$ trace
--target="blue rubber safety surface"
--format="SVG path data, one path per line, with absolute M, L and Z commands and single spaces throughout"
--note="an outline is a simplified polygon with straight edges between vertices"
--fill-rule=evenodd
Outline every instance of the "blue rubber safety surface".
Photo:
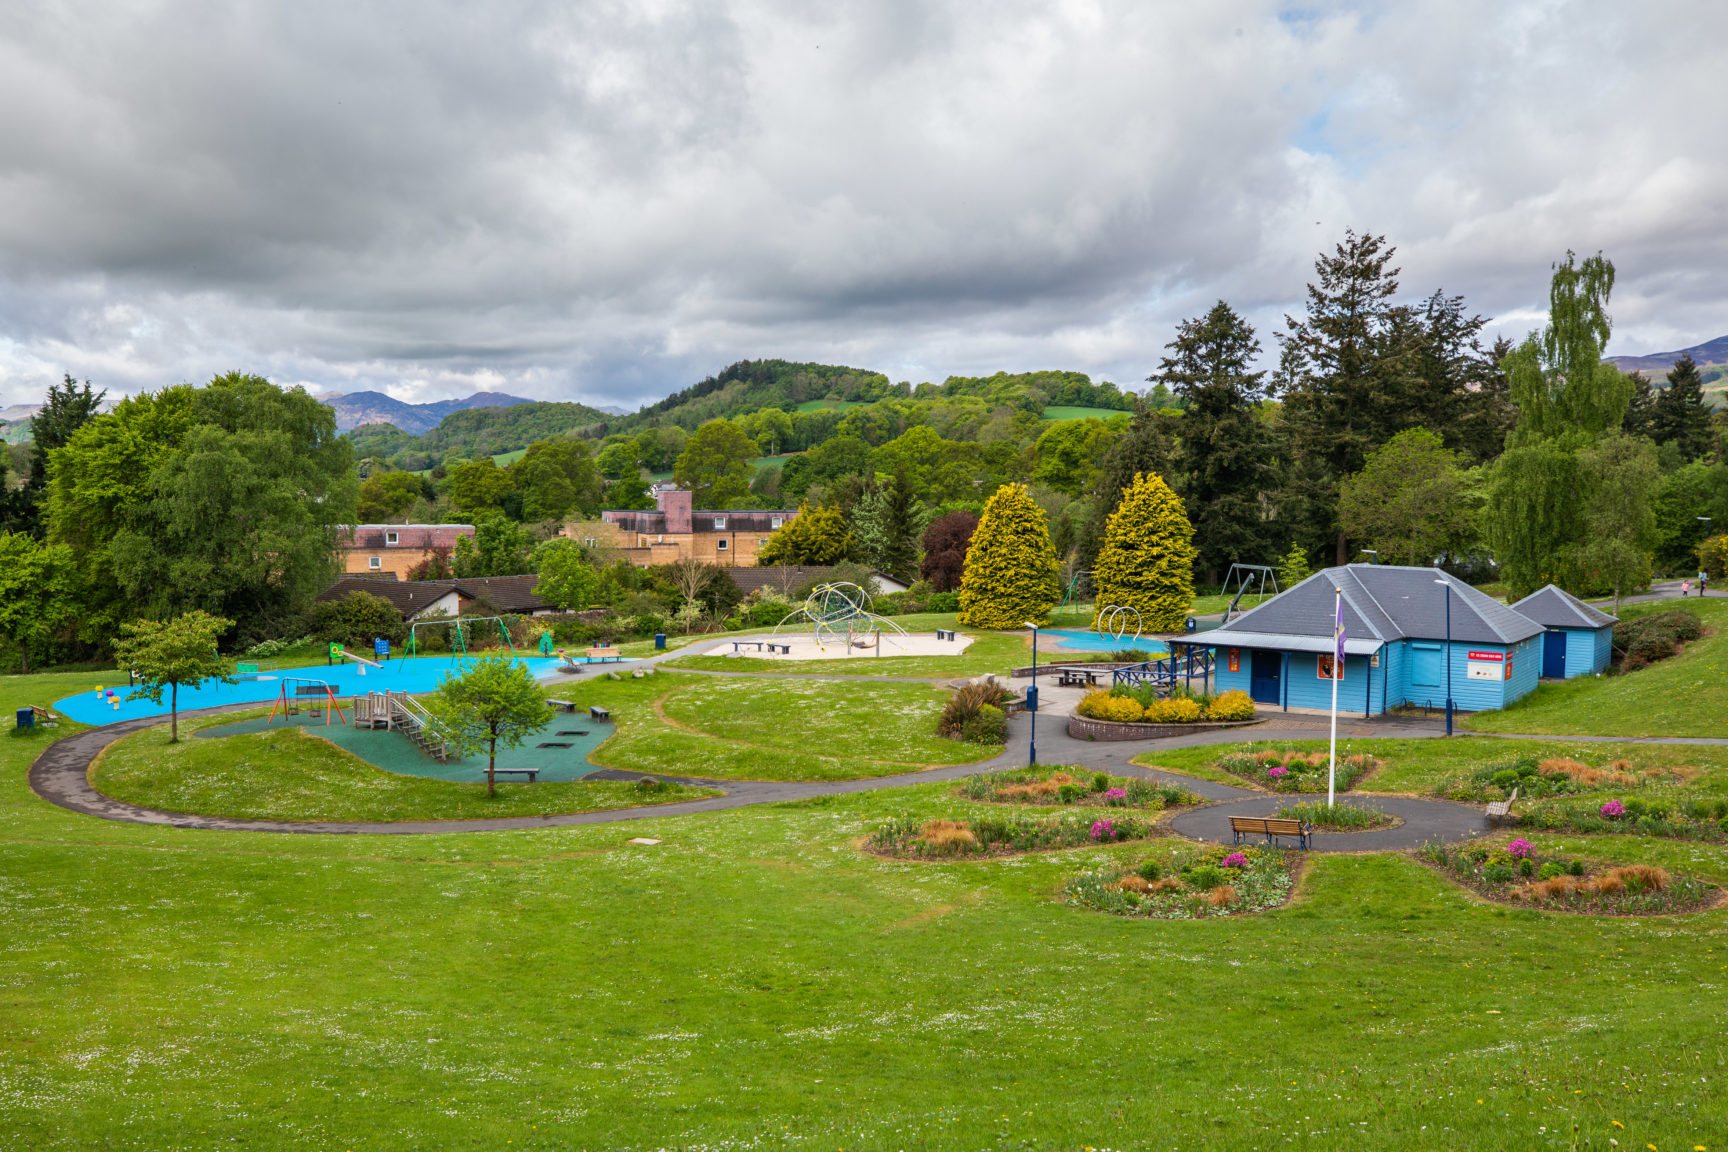
M 1087 630 L 1048 629 L 1039 631 L 1040 639 L 1051 638 L 1064 649 L 1108 652 L 1134 648 L 1150 652 L 1153 658 L 1160 658 L 1169 654 L 1161 642 L 1124 636 L 1120 638 L 1101 634 Z
M 452 656 L 386 659 L 379 669 L 349 663 L 339 666 L 312 666 L 249 674 L 230 685 L 211 680 L 196 688 L 180 686 L 177 706 L 183 711 L 243 703 L 270 703 L 282 692 L 284 678 L 332 684 L 344 713 L 349 709 L 352 697 L 370 692 L 394 691 L 421 694 L 436 690 L 444 677 L 462 662 Z M 55 710 L 80 723 L 99 725 L 169 713 L 170 691 L 164 690 L 161 705 L 145 699 L 126 700 L 131 690 L 121 677 L 116 685 L 63 698 L 54 704 Z M 522 657 L 538 680 L 556 675 L 559 658 Z M 313 700 L 301 697 L 301 708 L 310 708 Z M 299 685 L 289 684 L 290 693 Z

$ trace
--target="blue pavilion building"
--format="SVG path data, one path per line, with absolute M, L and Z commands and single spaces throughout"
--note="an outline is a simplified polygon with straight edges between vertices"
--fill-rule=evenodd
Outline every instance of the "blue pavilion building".
M 1346 635 L 1344 676 L 1338 687 L 1338 708 L 1370 715 L 1407 705 L 1443 707 L 1447 696 L 1447 670 L 1451 672 L 1451 695 L 1457 707 L 1468 712 L 1500 708 L 1528 694 L 1537 684 L 1546 629 L 1544 625 L 1435 568 L 1379 565 L 1351 565 L 1324 570 L 1219 628 L 1194 638 L 1213 649 L 1217 690 L 1242 689 L 1263 706 L 1325 709 L 1331 707 L 1334 611 L 1341 592 Z
M 1618 619 L 1596 609 L 1554 585 L 1549 584 L 1514 604 L 1512 608 L 1545 627 L 1541 664 L 1541 678 L 1562 679 L 1599 673 L 1605 670 L 1610 662 L 1612 630 Z

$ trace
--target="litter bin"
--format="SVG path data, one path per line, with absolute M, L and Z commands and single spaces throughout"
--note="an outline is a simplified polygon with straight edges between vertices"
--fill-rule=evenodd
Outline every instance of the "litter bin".
M 16 710 L 16 727 L 20 729 L 34 728 L 34 710 L 29 706 Z
M 1029 685 L 1026 694 L 1026 707 L 1028 712 L 1036 712 L 1038 709 L 1038 688 L 1034 685 Z
M 656 650 L 664 650 L 666 647 L 666 635 L 662 633 L 655 635 L 654 639 L 655 643 Z

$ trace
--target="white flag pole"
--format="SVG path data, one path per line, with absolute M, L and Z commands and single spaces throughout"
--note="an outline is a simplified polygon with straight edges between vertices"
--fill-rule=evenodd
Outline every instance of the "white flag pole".
M 1335 787 L 1337 709 L 1338 684 L 1342 671 L 1338 649 L 1341 647 L 1335 634 L 1331 710 L 1328 793 L 1328 809 L 1334 805 Z M 1334 619 L 1341 619 L 1341 589 L 1335 589 L 1337 610 Z

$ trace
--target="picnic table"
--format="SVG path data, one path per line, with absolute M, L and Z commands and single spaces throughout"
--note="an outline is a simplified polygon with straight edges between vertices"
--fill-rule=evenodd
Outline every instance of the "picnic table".
M 1059 667 L 1058 687 L 1067 687 L 1084 686 L 1091 687 L 1096 686 L 1098 670 L 1094 669 L 1070 667 Z

